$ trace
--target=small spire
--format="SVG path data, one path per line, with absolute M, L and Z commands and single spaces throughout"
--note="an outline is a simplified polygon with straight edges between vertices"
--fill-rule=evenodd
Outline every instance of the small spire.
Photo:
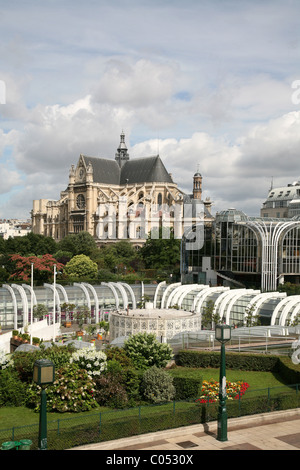
M 118 163 L 121 168 L 127 160 L 129 160 L 129 156 L 126 144 L 125 143 L 125 135 L 122 129 L 122 132 L 120 136 L 120 143 L 115 156 L 115 159 Z

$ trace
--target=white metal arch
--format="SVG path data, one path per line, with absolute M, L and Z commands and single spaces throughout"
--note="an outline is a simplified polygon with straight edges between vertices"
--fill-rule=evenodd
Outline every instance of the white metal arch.
M 295 227 L 300 225 L 300 221 L 277 222 L 275 225 L 271 223 L 267 226 L 264 220 L 259 221 L 248 221 L 247 224 L 255 228 L 258 233 L 259 233 L 262 245 L 262 257 L 261 280 L 261 289 L 263 292 L 268 291 L 275 291 L 277 287 L 278 259 L 278 246 L 279 240 L 284 231 L 287 233 Z M 286 234 L 285 234 L 283 238 L 284 239 Z
M 224 297 L 222 297 L 219 307 L 219 314 L 220 320 L 222 320 L 224 316 L 225 309 L 228 303 L 230 302 L 231 298 L 236 296 L 239 294 L 245 294 L 246 291 L 247 293 L 247 289 L 236 289 L 232 290 L 226 291 Z
M 276 324 L 276 321 L 277 317 L 281 311 L 282 307 L 283 309 L 285 305 L 290 302 L 290 298 L 291 297 L 287 296 L 277 304 L 272 314 L 270 324 L 272 326 Z
M 6 284 L 3 284 L 3 288 L 7 289 L 10 293 L 12 298 L 13 307 L 14 311 L 14 327 L 15 331 L 18 327 L 17 326 L 17 302 L 16 298 L 15 293 L 11 286 Z
M 91 284 L 87 283 L 82 283 L 84 286 L 92 292 L 94 298 L 95 308 L 95 323 L 98 323 L 99 321 L 99 302 L 97 294 L 94 288 Z
M 89 293 L 86 287 L 83 283 L 73 283 L 74 286 L 78 287 L 83 291 L 87 302 L 87 307 L 88 305 L 89 310 L 91 310 L 91 301 Z
M 60 290 L 61 294 L 62 292 L 63 298 L 65 303 L 69 303 L 67 293 L 65 289 L 62 285 L 56 283 L 56 289 Z
M 169 296 L 166 304 L 166 308 L 170 308 L 168 307 L 171 306 L 178 304 L 178 300 L 179 298 L 182 294 L 182 292 L 186 292 L 190 287 L 191 285 L 184 285 L 180 285 L 173 290 Z M 192 285 L 192 286 L 196 286 L 194 285 Z
M 123 308 L 127 308 L 128 304 L 128 297 L 123 285 L 119 283 L 115 283 L 113 282 L 111 283 L 121 294 L 123 304 Z
M 219 305 L 222 304 L 223 299 L 227 296 L 230 289 L 229 287 L 224 287 L 224 292 L 221 293 L 216 300 L 214 306 L 214 314 L 219 309 Z
M 300 310 L 300 302 L 293 311 L 291 316 L 290 320 L 292 323 L 297 316 Z
M 289 302 L 289 297 L 287 297 L 282 300 L 282 301 L 278 303 L 273 311 L 271 318 L 271 320 L 270 325 L 272 326 L 276 324 L 276 319 L 278 315 L 281 310 L 282 306 L 283 308 L 285 304 Z
M 251 309 L 253 305 L 255 307 L 252 314 L 254 316 L 258 314 L 258 311 L 261 305 L 271 298 L 275 298 L 286 297 L 286 293 L 272 292 L 264 292 L 251 299 L 251 300 L 248 305 L 248 309 Z M 244 317 L 244 322 L 246 322 L 246 317 L 247 319 L 248 314 L 249 313 L 245 312 Z
M 37 302 L 36 295 L 33 288 L 30 285 L 26 284 L 22 284 L 22 286 L 25 290 L 29 290 L 30 294 L 32 294 L 33 300 L 33 305 L 37 305 Z
M 192 311 L 196 311 L 196 307 L 198 302 L 200 298 L 203 294 L 203 292 L 211 288 L 207 285 L 199 285 L 199 291 L 195 296 L 193 300 L 192 308 L 191 309 Z
M 165 308 L 165 302 L 167 295 L 168 294 L 170 290 L 172 290 L 181 285 L 181 282 L 177 282 L 179 283 L 173 283 L 167 286 L 166 291 L 165 289 L 164 293 L 162 297 L 161 304 L 161 309 Z
M 56 306 L 60 317 L 61 312 L 60 301 L 59 295 L 56 288 L 55 289 L 55 300 Z M 44 287 L 49 288 L 54 294 L 54 285 L 52 284 L 44 283 Z
M 163 281 L 159 283 L 156 288 L 154 296 L 154 308 L 157 308 L 157 299 L 159 292 L 161 288 L 162 287 L 166 285 L 166 281 Z
M 25 292 L 21 285 L 13 284 L 12 283 L 11 287 L 19 292 L 22 301 L 23 319 L 23 327 L 25 327 L 28 323 L 28 300 Z
M 181 293 L 177 303 L 180 308 L 185 298 L 191 291 L 196 290 L 198 286 L 204 287 L 204 285 L 194 284 L 193 284 L 189 286 L 191 287 L 185 290 Z
M 135 309 L 136 309 L 136 300 L 134 292 L 132 288 L 129 284 L 121 282 L 118 283 L 122 285 L 123 287 L 124 285 L 124 288 L 128 290 L 131 296 L 132 302 L 132 308 Z
M 202 294 L 199 298 L 195 307 L 195 311 L 200 314 L 202 306 L 207 297 L 217 292 L 223 292 L 225 288 L 222 286 L 218 286 L 216 287 L 209 287 L 208 289 L 204 289 L 201 294 Z
M 295 310 L 293 308 L 294 306 L 299 307 L 300 305 L 300 296 L 298 295 L 294 295 L 296 296 L 290 296 L 288 297 L 289 301 L 284 307 L 280 315 L 279 321 L 279 325 L 285 326 L 286 319 L 289 313 L 291 313 L 291 310 Z
M 250 289 L 247 289 L 246 292 L 239 292 L 237 295 L 233 296 L 229 302 L 226 307 L 225 322 L 227 324 L 229 324 L 230 316 L 232 307 L 235 302 L 242 297 L 243 297 L 246 295 L 256 294 L 261 291 L 259 291 Z
M 118 295 L 114 286 L 110 283 L 101 282 L 101 286 L 102 285 L 109 287 L 113 294 L 115 299 L 116 309 L 120 308 L 119 307 L 119 299 Z

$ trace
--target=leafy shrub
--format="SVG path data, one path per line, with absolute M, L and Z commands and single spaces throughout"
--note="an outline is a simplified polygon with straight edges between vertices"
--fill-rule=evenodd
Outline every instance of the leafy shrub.
M 127 406 L 128 402 L 128 397 L 124 386 L 122 383 L 122 378 L 118 375 L 109 372 L 104 375 L 99 377 L 95 379 L 95 399 L 99 405 L 108 406 L 114 408 L 123 408 Z
M 33 368 L 35 361 L 44 358 L 46 358 L 53 362 L 56 370 L 68 364 L 70 360 L 71 355 L 75 348 L 68 346 L 58 346 L 54 345 L 51 347 L 46 349 L 41 346 L 41 348 L 35 351 L 21 352 L 18 351 L 14 353 L 12 357 L 14 365 L 14 367 L 17 371 L 20 379 L 24 382 L 31 383 L 33 376 Z
M 172 349 L 167 343 L 158 343 L 154 334 L 143 333 L 139 333 L 132 336 L 127 340 L 125 341 L 124 346 L 125 351 L 132 361 L 136 368 L 144 370 L 152 366 L 165 367 L 168 362 L 173 356 Z
M 68 412 L 74 412 L 89 411 L 97 405 L 94 397 L 95 388 L 95 383 L 84 369 L 79 369 L 76 364 L 69 364 L 55 371 L 55 382 L 47 387 L 47 411 Z M 26 401 L 26 405 L 33 408 L 38 411 L 40 407 L 40 401 L 41 387 L 34 383 L 28 387 L 28 392 Z
M 0 371 L 0 406 L 20 406 L 24 405 L 25 401 L 26 391 L 26 386 L 19 378 L 17 372 L 11 369 L 7 368 Z
M 126 368 L 133 367 L 133 363 L 131 359 L 127 354 L 124 348 L 122 348 L 115 346 L 109 346 L 105 349 L 105 353 L 108 361 L 113 360 L 114 360 L 120 363 L 123 368 Z
M 152 403 L 159 403 L 171 401 L 175 395 L 175 388 L 173 384 L 173 378 L 165 371 L 154 366 L 144 372 L 141 385 L 144 398 Z

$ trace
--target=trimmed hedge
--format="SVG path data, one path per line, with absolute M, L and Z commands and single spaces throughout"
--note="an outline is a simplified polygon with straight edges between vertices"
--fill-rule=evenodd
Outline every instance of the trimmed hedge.
M 281 377 L 283 378 L 292 384 L 296 384 L 300 383 L 300 365 L 293 364 L 293 363 L 290 358 L 284 357 L 280 357 L 278 363 L 278 371 Z
M 202 378 L 197 379 L 188 377 L 173 377 L 173 384 L 175 387 L 176 392 L 175 395 L 175 400 L 184 400 L 190 398 L 194 398 L 200 396 L 201 392 L 202 382 Z
M 234 370 L 263 371 L 268 372 L 277 372 L 287 382 L 291 384 L 296 384 L 300 383 L 300 364 L 293 364 L 291 358 L 282 356 L 259 354 L 234 353 L 228 351 L 226 354 L 226 368 Z M 176 365 L 184 367 L 199 368 L 218 368 L 220 365 L 220 353 L 217 352 L 182 350 L 178 352 L 175 358 Z

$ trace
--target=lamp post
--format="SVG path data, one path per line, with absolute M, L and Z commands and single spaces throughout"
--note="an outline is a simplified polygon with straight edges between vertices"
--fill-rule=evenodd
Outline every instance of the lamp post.
M 217 436 L 217 440 L 223 441 L 227 441 L 227 418 L 226 401 L 227 397 L 226 392 L 226 376 L 225 353 L 225 343 L 231 339 L 231 327 L 228 325 L 222 324 L 224 325 L 216 325 L 215 330 L 215 337 L 221 344 L 221 356 L 220 369 L 219 392 L 219 404 L 218 419 Z
M 55 374 L 55 367 L 53 363 L 47 359 L 41 359 L 36 361 L 35 360 L 33 371 L 33 381 L 42 387 L 41 398 L 40 412 L 39 425 L 39 431 L 38 446 L 39 450 L 47 450 L 47 403 L 46 392 L 44 386 L 50 384 L 54 382 Z
M 30 344 L 32 344 L 32 338 L 33 320 L 33 269 L 34 265 L 35 264 L 31 263 L 31 291 L 30 289 L 31 295 L 31 320 L 30 337 Z
M 54 264 L 54 274 L 53 291 L 53 343 L 55 343 L 55 328 L 56 306 L 56 274 L 57 276 L 56 264 Z

